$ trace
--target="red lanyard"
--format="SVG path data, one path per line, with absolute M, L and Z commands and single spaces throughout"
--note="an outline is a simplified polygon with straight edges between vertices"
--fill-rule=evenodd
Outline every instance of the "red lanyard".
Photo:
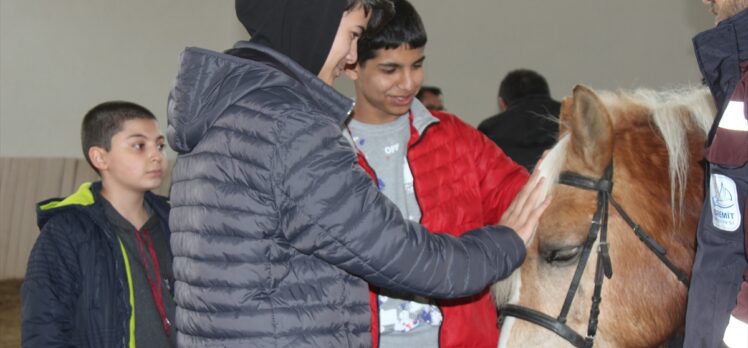
M 160 272 L 159 264 L 151 238 L 147 229 L 142 230 L 143 237 L 141 238 L 139 231 L 136 228 L 135 234 L 140 252 L 142 257 L 142 261 L 144 266 L 152 295 L 157 309 L 161 317 L 163 329 L 167 336 L 170 336 L 170 332 L 171 324 L 167 317 L 163 300 L 162 291 L 162 278 Z M 157 280 L 154 282 L 150 272 L 148 270 L 148 265 L 145 252 L 143 245 L 143 239 L 145 239 Z

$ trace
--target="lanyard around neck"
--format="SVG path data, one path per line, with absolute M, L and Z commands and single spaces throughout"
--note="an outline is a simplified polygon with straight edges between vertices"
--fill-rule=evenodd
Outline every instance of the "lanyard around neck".
M 162 281 L 159 264 L 153 244 L 147 229 L 143 228 L 141 232 L 135 229 L 135 234 L 137 241 L 138 248 L 141 254 L 142 260 L 150 287 L 154 302 L 161 318 L 163 330 L 167 336 L 170 336 L 171 323 L 167 317 L 163 300 Z M 143 240 L 144 240 L 149 252 L 154 272 L 156 277 L 155 282 L 148 269 L 148 265 Z

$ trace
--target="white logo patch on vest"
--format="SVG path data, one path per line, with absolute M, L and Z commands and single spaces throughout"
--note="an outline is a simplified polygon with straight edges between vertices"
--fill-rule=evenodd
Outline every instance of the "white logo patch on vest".
M 710 200 L 713 220 L 712 222 L 715 227 L 725 231 L 733 232 L 738 229 L 741 223 L 741 217 L 739 205 L 737 200 L 738 196 L 735 182 L 728 177 L 718 174 L 712 174 L 710 180 L 710 189 L 711 195 Z

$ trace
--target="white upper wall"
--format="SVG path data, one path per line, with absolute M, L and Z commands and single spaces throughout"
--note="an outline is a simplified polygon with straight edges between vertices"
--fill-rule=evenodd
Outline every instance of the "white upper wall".
M 198 46 L 219 50 L 229 48 L 240 36 L 232 1 L 180 0 L 0 0 L 0 156 L 65 157 L 82 157 L 80 146 L 80 124 L 85 113 L 96 104 L 113 99 L 134 101 L 150 109 L 158 118 L 164 131 L 166 127 L 166 100 L 178 68 L 178 55 L 185 46 Z
M 1 0 L 0 5 L 0 156 L 80 157 L 79 125 L 85 112 L 99 102 L 115 99 L 135 101 L 151 109 L 166 129 L 166 99 L 177 70 L 179 52 L 186 46 L 198 46 L 221 51 L 246 35 L 233 14 L 233 1 L 177 0 Z M 701 1 L 658 1 L 644 0 L 610 1 L 569 0 L 562 1 L 412 0 L 423 18 L 429 37 L 427 48 L 426 83 L 440 86 L 444 91 L 447 108 L 474 124 L 496 112 L 495 98 L 500 80 L 507 71 L 521 67 L 535 69 L 547 77 L 555 98 L 569 94 L 575 84 L 582 83 L 601 89 L 630 88 L 641 86 L 659 88 L 700 81 L 690 41 L 693 35 L 712 26 L 713 18 Z M 351 82 L 341 80 L 336 86 L 348 95 L 353 95 Z
M 650 0 L 602 1 L 579 0 L 459 1 L 412 0 L 424 22 L 429 38 L 426 48 L 426 83 L 443 87 L 446 107 L 474 125 L 498 112 L 496 99 L 500 81 L 508 71 L 518 68 L 532 68 L 546 77 L 554 98 L 560 99 L 571 93 L 573 86 L 582 83 L 598 89 L 634 88 L 638 87 L 667 88 L 685 84 L 700 84 L 701 78 L 693 52 L 691 40 L 694 35 L 713 26 L 713 16 L 700 0 L 655 1 Z

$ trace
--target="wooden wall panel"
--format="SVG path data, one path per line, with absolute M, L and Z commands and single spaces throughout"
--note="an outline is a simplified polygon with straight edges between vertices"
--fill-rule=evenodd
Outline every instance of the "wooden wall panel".
M 36 223 L 35 203 L 50 198 L 66 196 L 74 192 L 84 182 L 97 180 L 98 177 L 85 160 L 76 158 L 16 158 L 0 157 L 0 279 L 19 278 L 24 277 L 29 253 L 39 233 Z M 166 196 L 169 190 L 171 163 L 167 170 L 163 184 L 156 192 Z

